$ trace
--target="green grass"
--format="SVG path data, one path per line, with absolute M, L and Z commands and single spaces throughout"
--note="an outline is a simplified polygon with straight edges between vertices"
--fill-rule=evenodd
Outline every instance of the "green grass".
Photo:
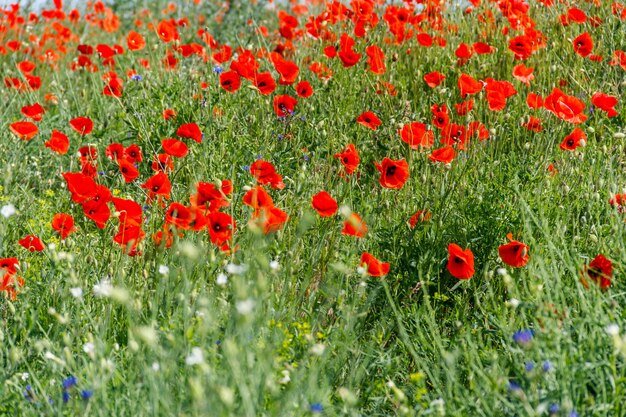
M 623 101 L 626 71 L 609 63 L 614 50 L 626 50 L 625 23 L 611 13 L 611 5 L 576 4 L 590 16 L 600 16 L 605 23 L 561 26 L 557 17 L 568 10 L 562 3 L 547 9 L 533 1 L 529 12 L 549 43 L 525 62 L 536 74 L 529 88 L 511 77 L 515 61 L 500 30 L 508 23 L 490 1 L 466 15 L 452 7 L 443 15 L 460 30 L 443 32 L 447 47 L 421 48 L 414 37 L 399 45 L 385 43 L 388 28 L 383 21 L 364 39 L 356 39 L 355 49 L 364 55 L 356 66 L 348 69 L 322 55 L 326 42 L 303 37 L 290 58 L 300 66 L 300 79 L 310 81 L 315 95 L 299 101 L 295 116 L 278 120 L 271 107 L 275 94 L 296 94 L 292 86 L 279 86 L 272 96 L 262 96 L 245 81 L 234 95 L 222 90 L 212 62 L 179 56 L 176 70 L 166 71 L 160 63 L 169 47 L 144 25 L 163 19 L 159 5 L 139 30 L 132 26 L 142 8 L 131 3 L 117 6 L 122 28 L 110 35 L 84 22 L 65 23 L 83 44 L 123 44 L 129 28 L 144 34 L 147 49 L 117 55 L 115 70 L 124 81 L 123 96 L 115 98 L 102 95 L 104 66 L 93 56 L 99 72 L 70 71 L 78 41 L 68 41 L 55 71 L 31 56 L 43 85 L 37 92 L 3 88 L 0 130 L 0 206 L 13 205 L 18 214 L 0 220 L 0 257 L 18 257 L 25 284 L 14 302 L 0 293 L 0 416 L 68 415 L 295 416 L 316 414 L 320 404 L 325 416 L 543 416 L 626 416 L 625 315 L 626 218 L 608 203 L 613 194 L 626 192 Z M 197 182 L 231 179 L 235 188 L 226 211 L 237 221 L 233 253 L 224 253 L 211 243 L 208 232 L 186 232 L 168 249 L 156 246 L 150 237 L 164 225 L 165 207 L 145 205 L 141 256 L 129 257 L 112 240 L 119 222 L 113 217 L 102 231 L 72 202 L 61 173 L 80 170 L 77 148 L 90 143 L 98 149 L 98 179 L 118 196 L 145 204 L 145 192 L 139 186 L 151 175 L 150 160 L 181 123 L 197 122 L 205 136 L 201 144 L 189 142 L 190 154 L 174 163 L 171 200 L 187 204 Z M 220 43 L 270 51 L 280 42 L 276 12 L 245 2 L 233 2 L 221 25 L 215 22 L 220 3 L 208 1 L 197 7 L 186 1 L 173 15 L 190 19 L 189 27 L 179 28 L 182 43 L 201 42 L 195 31 L 206 26 Z M 489 141 L 472 140 L 448 167 L 428 160 L 429 150 L 411 151 L 396 132 L 402 124 L 417 121 L 430 124 L 432 104 L 448 104 L 453 123 L 481 122 L 492 132 Z M 273 163 L 287 185 L 282 191 L 268 189 L 276 206 L 290 214 L 284 229 L 266 236 L 247 224 L 253 211 L 241 203 L 244 193 L 257 182 L 245 168 L 260 157 Z M 562 90 L 583 100 L 590 119 L 580 126 L 587 134 L 586 147 L 568 153 L 558 146 L 574 127 L 544 109 L 532 110 L 525 105 L 528 91 L 547 96 L 561 79 L 568 82 Z M 518 92 L 501 112 L 489 111 L 484 91 L 475 97 L 474 110 L 465 117 L 455 116 L 454 105 L 462 100 L 455 82 L 460 74 L 511 81 Z M 311 207 L 311 197 L 325 189 L 342 205 L 361 215 L 370 230 L 363 240 L 341 234 L 343 214 L 321 219 Z M 107 144 L 141 145 L 145 158 L 137 182 L 125 184 L 115 164 L 104 157 Z M 21 141 L 8 130 L 11 123 L 22 120 L 21 106 L 43 101 L 46 93 L 56 94 L 59 104 L 45 103 L 47 110 L 33 141 Z M 409 161 L 410 178 L 401 190 L 382 189 L 374 162 L 386 157 Z M 614 281 L 607 291 L 580 283 L 581 270 L 600 252 L 614 263 Z M 473 250 L 477 273 L 468 281 L 459 283 L 446 269 L 449 242 Z M 497 255 L 509 232 L 530 247 L 530 262 L 521 269 L 506 267 Z M 340 177 L 340 163 L 333 155 L 354 142 L 361 156 L 358 176 Z M 474 55 L 465 66 L 457 67 L 456 46 L 481 40 L 498 48 L 494 55 Z M 387 277 L 370 277 L 357 271 L 364 250 L 392 265 Z M 570 40 L 588 30 L 603 61 L 594 62 L 574 54 Z M 380 76 L 365 71 L 365 46 L 379 44 L 385 52 L 387 73 Z M 598 91 L 617 96 L 619 116 L 610 119 L 599 108 L 589 114 L 590 96 Z M 57 212 L 73 214 L 78 230 L 62 243 L 49 223 Z M 68 155 L 56 155 L 43 145 L 54 128 L 71 137 Z M 489 40 L 481 39 L 476 14 L 491 10 L 499 22 Z M 28 57 L 22 52 L 0 55 L 3 76 L 21 77 L 15 64 Z M 83 114 L 94 120 L 94 132 L 80 139 L 67 122 Z M 364 110 L 373 110 L 383 123 L 375 132 L 353 122 Z M 42 33 L 51 25 L 42 20 L 27 31 L 11 29 L 0 42 Z M 16 242 L 32 232 L 48 245 L 44 252 L 29 252 Z M 307 69 L 310 61 L 324 62 L 334 74 L 325 82 Z M 448 77 L 441 86 L 431 90 L 421 78 L 436 69 Z M 406 222 L 418 210 L 430 210 L 433 219 L 410 229 Z M 536 134 L 520 126 L 532 114 L 542 119 L 543 131 Z M 532 328 L 533 339 L 527 346 L 514 342 L 513 333 Z M 376 94 L 378 80 L 392 82 L 398 95 Z M 62 400 L 64 378 L 78 378 L 67 403 Z M 353 33 L 353 22 L 329 25 L 335 34 Z M 168 107 L 177 110 L 177 119 L 164 121 L 160 114 Z M 266 25 L 272 34 L 265 39 L 254 32 L 255 26 Z M 142 75 L 141 82 L 125 77 L 130 68 Z M 275 71 L 267 59 L 259 59 L 262 71 Z M 606 330 L 611 323 L 619 325 L 618 335 L 612 337 Z M 151 70 L 137 65 L 137 58 L 150 59 Z M 246 265 L 242 273 L 232 273 L 231 265 Z M 81 399 L 82 389 L 94 392 L 88 400 Z M 552 176 L 546 169 L 551 162 L 559 172 Z

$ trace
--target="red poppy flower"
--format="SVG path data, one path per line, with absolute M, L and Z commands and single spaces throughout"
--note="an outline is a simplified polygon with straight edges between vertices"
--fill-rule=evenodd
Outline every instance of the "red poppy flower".
M 69 172 L 62 174 L 65 179 L 73 201 L 77 203 L 82 203 L 91 199 L 97 194 L 97 185 L 92 178 L 81 173 L 73 173 Z
M 534 68 L 528 68 L 523 64 L 519 64 L 514 67 L 513 71 L 513 75 L 518 81 L 522 82 L 528 86 L 530 86 L 530 81 L 534 80 Z
M 429 155 L 429 159 L 434 162 L 451 163 L 456 156 L 456 152 L 452 146 L 446 146 L 435 150 Z
M 313 89 L 308 81 L 300 81 L 296 86 L 296 92 L 299 97 L 306 98 L 310 97 L 313 93 Z
M 285 185 L 282 180 L 282 176 L 277 173 L 274 166 L 269 162 L 261 160 L 256 160 L 250 167 L 250 172 L 257 180 L 261 185 L 269 184 L 273 188 L 281 190 L 285 187 Z
M 45 142 L 45 146 L 53 151 L 62 155 L 66 154 L 69 148 L 70 143 L 69 142 L 69 138 L 64 134 L 54 129 L 49 140 Z
M 162 147 L 166 154 L 172 156 L 176 157 L 181 158 L 187 155 L 189 149 L 187 145 L 183 142 L 179 140 L 171 138 L 166 138 L 161 141 Z
M 142 208 L 139 204 L 132 200 L 128 199 L 112 198 L 113 203 L 116 211 L 119 215 L 118 219 L 121 226 L 127 227 L 128 226 L 137 226 L 141 225 L 142 219 Z
M 221 246 L 230 241 L 236 228 L 236 222 L 230 215 L 220 212 L 213 212 L 208 214 L 207 218 L 208 222 L 208 229 L 211 240 L 211 242 L 218 246 Z
M 614 107 L 618 104 L 618 100 L 615 96 L 611 96 L 600 92 L 597 92 L 592 95 L 591 101 L 593 105 L 602 110 L 607 112 L 607 117 L 611 118 L 619 114 Z
M 274 92 L 276 88 L 276 84 L 270 72 L 262 72 L 264 73 L 259 73 L 255 75 L 254 80 L 254 85 L 259 92 L 263 95 L 268 95 Z
M 165 199 L 170 199 L 171 184 L 167 175 L 162 172 L 158 172 L 147 180 L 141 187 L 148 190 L 148 199 L 151 200 L 156 196 L 160 196 Z
M 118 159 L 117 161 L 120 172 L 123 176 L 126 183 L 130 183 L 139 177 L 139 172 L 137 168 L 129 161 L 125 159 Z
M 273 105 L 275 114 L 279 117 L 283 117 L 287 115 L 293 115 L 296 104 L 297 105 L 298 101 L 294 98 L 288 95 L 279 95 L 274 97 L 273 101 Z
M 168 43 L 178 38 L 178 34 L 176 29 L 174 25 L 169 21 L 162 20 L 157 27 L 157 34 L 163 42 Z
M 193 220 L 192 212 L 189 208 L 180 203 L 175 202 L 171 203 L 167 210 L 165 220 L 167 224 L 171 224 L 178 228 L 183 229 L 188 229 L 190 226 L 190 224 Z
M 526 60 L 532 55 L 533 51 L 533 44 L 531 39 L 527 36 L 518 36 L 511 39 L 509 43 L 508 49 L 512 51 L 515 55 L 515 59 L 522 60 Z
M 496 49 L 492 46 L 486 43 L 482 42 L 477 42 L 473 43 L 472 48 L 476 53 L 480 55 L 493 53 Z
M 123 87 L 123 81 L 117 77 L 112 77 L 109 81 L 103 90 L 103 94 L 107 96 L 118 97 L 122 97 Z
M 579 147 L 585 146 L 584 145 L 587 137 L 584 131 L 579 128 L 575 128 L 563 141 L 560 145 L 560 149 L 564 150 L 572 151 Z
M 23 115 L 35 121 L 41 121 L 45 110 L 39 103 L 36 103 L 32 105 L 27 105 L 22 107 L 21 111 Z
M 561 119 L 574 124 L 580 124 L 587 120 L 588 116 L 582 113 L 586 105 L 582 101 L 575 97 L 566 95 L 558 88 L 554 88 L 551 94 L 544 99 L 544 107 Z
M 232 193 L 232 185 L 229 180 L 223 180 L 221 187 L 216 186 L 214 183 L 200 182 L 196 185 L 196 189 L 197 193 L 195 195 L 191 196 L 192 204 L 198 206 L 207 207 L 210 212 L 216 211 L 223 207 L 228 207 L 229 202 L 226 196 Z
M 165 109 L 164 111 L 163 109 L 162 115 L 163 119 L 168 120 L 172 118 L 175 118 L 177 115 L 176 111 L 172 109 Z
M 542 107 L 543 107 L 543 99 L 540 95 L 533 93 L 528 93 L 527 98 L 527 105 L 529 108 L 538 109 Z
M 78 117 L 73 119 L 69 122 L 71 127 L 77 132 L 82 135 L 86 135 L 92 132 L 93 128 L 93 124 L 92 120 L 86 117 Z
M 31 234 L 18 241 L 19 244 L 31 252 L 35 251 L 39 252 L 44 250 L 46 248 L 42 242 L 37 236 Z
M 511 83 L 507 81 L 498 81 L 487 77 L 485 89 L 490 111 L 502 111 L 506 106 L 506 99 L 518 93 Z
M 587 57 L 592 53 L 593 47 L 593 40 L 591 36 L 587 31 L 573 40 L 573 46 L 576 53 L 582 57 Z
M 464 250 L 459 246 L 453 243 L 448 246 L 448 257 L 447 268 L 451 275 L 457 279 L 464 280 L 470 279 L 475 274 L 474 265 L 474 256 L 469 248 Z
M 352 212 L 346 221 L 345 219 L 341 233 L 347 235 L 355 236 L 360 238 L 365 236 L 368 230 L 367 226 L 358 214 Z
M 366 53 L 368 57 L 367 64 L 371 72 L 375 74 L 383 74 L 386 72 L 386 68 L 384 60 L 385 59 L 383 50 L 379 46 L 375 45 L 371 45 L 366 48 Z
M 366 267 L 368 275 L 377 277 L 384 276 L 388 274 L 390 269 L 390 264 L 380 261 L 371 254 L 367 252 L 364 252 L 361 257 L 361 265 Z
M 251 190 L 247 191 L 243 198 L 243 204 L 247 205 L 251 207 L 257 211 L 263 208 L 270 208 L 274 206 L 272 198 L 262 186 L 254 186 Z
M 77 229 L 74 226 L 74 220 L 72 216 L 68 214 L 64 213 L 58 213 L 54 215 L 51 224 L 52 228 L 57 232 L 62 240 L 66 239 L 66 238 Z
M 381 164 L 375 162 L 375 166 L 381 174 L 379 181 L 382 187 L 393 189 L 401 189 L 409 177 L 409 170 L 407 160 L 393 160 L 388 158 L 384 158 Z
M 17 136 L 22 140 L 31 140 L 38 132 L 38 127 L 34 123 L 26 121 L 22 121 L 20 122 L 15 122 L 10 125 L 10 131 Z
M 228 71 L 220 74 L 220 84 L 222 88 L 231 93 L 235 92 L 240 88 L 241 82 L 240 77 L 238 73 L 234 71 Z
M 21 277 L 17 277 L 12 274 L 6 273 L 0 279 L 0 292 L 6 292 L 9 298 L 14 301 L 17 299 L 17 292 L 18 288 L 24 286 L 24 279 Z
M 4 258 L 0 259 L 0 270 L 10 275 L 12 275 L 16 274 L 18 266 L 19 266 L 19 262 L 17 258 Z
M 431 220 L 432 216 L 433 215 L 429 212 L 431 211 L 422 210 L 418 210 L 409 220 L 408 222 L 411 229 L 412 229 L 416 226 L 418 222 L 426 222 Z
M 280 209 L 274 206 L 262 209 L 253 217 L 253 221 L 254 220 L 262 219 L 262 226 L 264 234 L 269 234 L 282 229 L 284 225 L 287 221 L 289 217 L 287 213 Z
M 348 144 L 341 153 L 338 153 L 334 155 L 335 158 L 339 158 L 341 162 L 344 167 L 347 174 L 353 174 L 356 170 L 360 162 L 360 158 L 354 144 Z
M 137 144 L 133 144 L 124 149 L 124 158 L 128 160 L 130 162 L 134 164 L 138 163 L 143 161 L 143 157 L 141 149 Z
M 417 150 L 418 148 L 428 149 L 432 147 L 434 142 L 434 136 L 432 131 L 427 129 L 425 124 L 417 122 L 412 122 L 403 126 L 399 133 L 403 142 L 407 143 L 411 149 Z
M 338 205 L 336 201 L 326 191 L 322 191 L 315 195 L 312 199 L 312 206 L 318 213 L 322 217 L 331 217 L 336 213 L 338 209 Z
M 526 265 L 529 259 L 529 255 L 528 253 L 529 249 L 527 245 L 518 241 L 512 239 L 512 235 L 509 233 L 506 237 L 511 241 L 506 244 L 500 245 L 498 249 L 499 255 L 503 262 L 508 265 L 517 268 L 522 267 Z
M 359 116 L 356 120 L 356 122 L 372 130 L 376 130 L 381 124 L 380 120 L 374 113 L 370 111 L 366 111 Z
M 588 288 L 587 277 L 599 285 L 601 289 L 605 289 L 609 288 L 612 282 L 613 270 L 612 262 L 603 255 L 599 254 L 590 262 L 588 266 L 585 266 L 581 277 L 581 283 Z
M 356 65 L 361 58 L 361 54 L 356 53 L 353 49 L 355 42 L 350 36 L 343 32 L 340 39 L 340 49 L 338 55 L 341 61 L 343 66 L 347 68 Z
M 280 76 L 279 80 L 279 84 L 284 85 L 289 85 L 293 84 L 298 77 L 299 73 L 299 69 L 298 65 L 291 61 L 285 59 L 279 54 L 275 52 L 270 54 L 270 59 L 276 70 Z
M 543 129 L 540 119 L 534 116 L 530 116 L 528 122 L 527 122 L 521 125 L 529 130 L 537 132 L 541 132 Z
M 202 143 L 202 133 L 200 129 L 197 124 L 193 123 L 185 124 L 178 127 L 176 134 L 180 137 L 191 139 L 198 143 Z
M 94 221 L 98 228 L 103 229 L 105 226 L 111 215 L 108 205 L 104 202 L 97 201 L 93 200 L 90 200 L 82 203 L 83 212 L 90 220 Z
M 449 118 L 448 109 L 445 104 L 441 106 L 435 104 L 431 106 L 432 122 L 434 126 L 440 129 L 444 128 L 449 122 Z
M 108 145 L 105 151 L 105 154 L 107 158 L 113 161 L 117 161 L 116 160 L 124 157 L 124 147 L 122 144 L 118 143 L 113 143 Z
M 435 71 L 425 75 L 423 78 L 426 83 L 430 88 L 434 88 L 438 86 L 445 80 L 446 76 L 442 74 L 439 72 Z
M 473 108 L 474 104 L 474 100 L 470 97 L 469 99 L 459 103 L 454 104 L 455 108 L 455 109 L 458 116 L 464 116 L 468 114 Z
M 483 88 L 483 83 L 464 73 L 462 73 L 458 81 L 458 85 L 461 95 L 464 99 L 468 95 L 478 94 Z
M 136 51 L 144 49 L 146 44 L 145 40 L 143 36 L 137 32 L 131 30 L 128 34 L 126 40 L 128 49 L 132 51 Z

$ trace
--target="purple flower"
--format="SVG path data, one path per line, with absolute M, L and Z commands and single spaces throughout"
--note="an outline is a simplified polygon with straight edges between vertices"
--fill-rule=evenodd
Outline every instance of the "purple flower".
M 310 409 L 312 413 L 319 413 L 323 412 L 323 407 L 321 403 L 314 403 L 310 405 Z
M 552 370 L 553 368 L 553 366 L 551 362 L 547 360 L 543 362 L 542 367 L 543 372 L 547 372 L 546 373 Z
M 67 390 L 71 388 L 77 384 L 77 378 L 74 376 L 69 376 L 68 378 L 64 379 L 62 385 L 64 390 Z
M 531 361 L 525 363 L 525 368 L 526 372 L 531 372 L 535 368 L 535 364 Z
M 529 345 L 532 342 L 534 334 L 533 330 L 529 329 L 524 329 L 518 331 L 514 333 L 512 337 L 514 342 L 520 345 L 525 346 Z

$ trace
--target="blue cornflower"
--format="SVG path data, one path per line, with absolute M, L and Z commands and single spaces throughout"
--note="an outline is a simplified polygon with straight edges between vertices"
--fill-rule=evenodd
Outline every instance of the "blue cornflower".
M 552 370 L 553 368 L 553 366 L 551 362 L 547 360 L 543 362 L 542 367 L 543 372 L 547 372 L 546 373 Z
M 250 171 L 250 166 L 246 165 L 243 165 L 241 168 L 245 171 Z
M 312 413 L 319 413 L 323 412 L 323 407 L 321 403 L 314 403 L 310 405 L 310 409 Z
M 531 361 L 525 363 L 525 368 L 526 372 L 531 372 L 535 368 L 535 364 Z
M 24 392 L 23 390 L 23 395 L 26 400 L 30 402 L 32 402 L 34 399 L 34 392 L 32 387 L 29 383 L 29 385 L 26 385 Z
M 63 402 L 66 403 L 70 400 L 70 396 L 69 392 L 65 391 L 63 391 L 62 396 Z
M 62 385 L 64 390 L 67 390 L 77 384 L 77 378 L 74 376 L 69 376 L 68 378 L 64 379 Z
M 144 78 L 142 76 L 138 74 L 135 74 L 131 76 L 131 79 L 134 81 L 140 81 Z
M 219 75 L 225 70 L 220 66 L 214 66 L 212 71 L 214 71 L 212 72 Z
M 515 381 L 510 381 L 508 386 L 508 390 L 512 392 L 522 391 L 521 390 L 521 386 Z
M 87 389 L 81 391 L 81 398 L 85 400 L 86 400 L 90 399 L 93 395 L 93 390 L 89 390 Z
M 305 161 L 308 161 L 309 160 L 309 156 L 305 154 L 303 157 Z
M 568 417 L 579 417 L 579 415 L 576 410 L 572 410 L 568 415 Z
M 559 405 L 555 403 L 552 403 L 548 408 L 548 410 L 550 414 L 554 414 L 558 413 L 559 409 Z
M 534 334 L 533 330 L 529 329 L 524 329 L 514 333 L 512 337 L 515 343 L 522 345 L 526 345 L 530 344 L 533 338 Z

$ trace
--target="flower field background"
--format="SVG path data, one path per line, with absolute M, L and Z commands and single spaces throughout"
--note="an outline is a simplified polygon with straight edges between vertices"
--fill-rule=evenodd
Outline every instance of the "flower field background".
M 0 415 L 180 416 L 626 416 L 626 340 L 624 266 L 626 262 L 626 130 L 623 104 L 626 87 L 626 4 L 617 1 L 475 0 L 465 3 L 430 0 L 282 1 L 87 2 L 76 10 L 56 0 L 32 13 L 14 4 L 0 12 L 0 60 L 2 71 L 0 144 Z

